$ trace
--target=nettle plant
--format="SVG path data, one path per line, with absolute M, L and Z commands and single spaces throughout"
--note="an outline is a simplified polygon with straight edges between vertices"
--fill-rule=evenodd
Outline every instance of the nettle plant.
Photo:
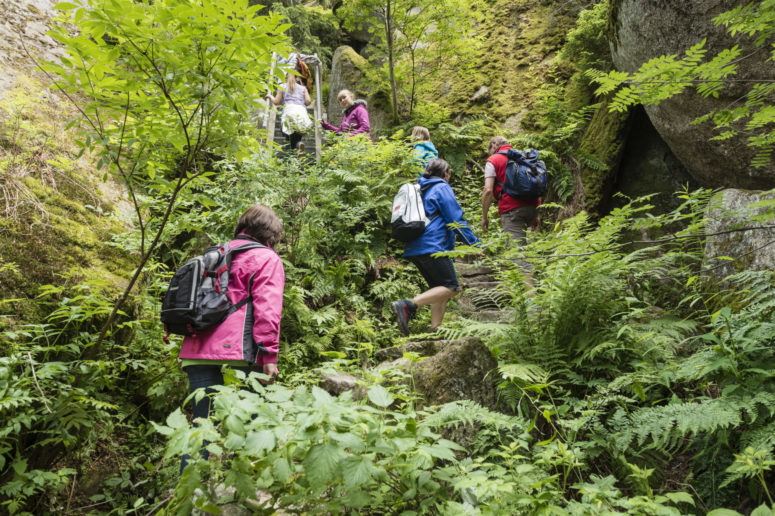
M 261 513 L 270 514 L 284 509 L 307 514 L 339 514 L 358 509 L 377 511 L 382 514 L 424 514 L 442 511 L 454 492 L 449 480 L 455 476 L 455 453 L 464 449 L 451 441 L 441 438 L 436 429 L 418 414 L 392 411 L 394 398 L 384 386 L 373 385 L 365 391 L 365 400 L 355 401 L 350 391 L 336 399 L 318 387 L 290 389 L 280 385 L 262 386 L 254 373 L 248 378 L 238 372 L 231 385 L 217 387 L 212 418 L 191 424 L 179 409 L 171 414 L 164 425 L 155 425 L 158 431 L 169 437 L 166 458 L 177 458 L 186 453 L 196 458 L 184 469 L 168 511 L 178 514 L 189 514 L 193 507 L 213 511 L 218 511 L 216 504 L 235 499 Z M 203 460 L 199 453 L 203 448 L 210 452 L 211 460 Z M 251 389 L 239 387 L 243 380 Z M 223 490 L 224 484 L 236 489 Z

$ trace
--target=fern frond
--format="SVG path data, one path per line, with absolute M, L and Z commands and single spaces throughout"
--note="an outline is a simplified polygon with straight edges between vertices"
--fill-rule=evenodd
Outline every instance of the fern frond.
M 549 375 L 547 371 L 537 364 L 531 363 L 510 363 L 499 366 L 499 371 L 502 377 L 507 380 L 528 383 L 545 382 Z

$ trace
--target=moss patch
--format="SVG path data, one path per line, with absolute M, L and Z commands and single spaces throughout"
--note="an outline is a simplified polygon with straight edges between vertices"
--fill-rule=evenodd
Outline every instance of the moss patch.
M 584 204 L 589 213 L 597 216 L 601 215 L 606 202 L 612 191 L 617 168 L 621 159 L 627 133 L 629 113 L 609 113 L 609 100 L 603 100 L 593 117 L 582 139 L 580 149 L 605 164 L 607 168 L 602 170 L 597 167 L 586 166 L 582 165 L 580 173 L 585 192 L 584 197 Z
M 88 158 L 76 158 L 77 150 L 62 129 L 69 112 L 57 97 L 47 92 L 41 84 L 25 79 L 5 97 L 0 105 L 0 184 L 5 202 L 0 208 L 0 298 L 11 301 L 0 304 L 0 329 L 26 323 L 41 322 L 47 314 L 45 308 L 35 300 L 41 285 L 96 281 L 110 294 L 119 292 L 126 284 L 135 263 L 127 254 L 108 244 L 113 235 L 127 231 L 113 215 L 115 208 L 95 186 L 100 183 L 99 175 Z
M 541 85 L 547 83 L 555 54 L 561 47 L 568 31 L 575 22 L 577 11 L 566 2 L 556 1 L 541 2 L 496 0 L 486 7 L 484 24 L 477 32 L 486 36 L 479 55 L 477 70 L 459 77 L 442 76 L 438 85 L 433 89 L 438 92 L 449 91 L 439 98 L 432 99 L 459 116 L 486 116 L 501 122 L 530 108 Z M 487 86 L 491 93 L 491 101 L 484 103 L 470 103 L 470 97 L 482 86 Z

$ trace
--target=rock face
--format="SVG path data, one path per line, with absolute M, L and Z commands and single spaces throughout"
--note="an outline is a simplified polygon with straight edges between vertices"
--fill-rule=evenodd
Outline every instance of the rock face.
M 767 51 L 756 52 L 751 38 L 739 34 L 734 38 L 712 23 L 712 18 L 739 5 L 747 4 L 749 0 L 691 0 L 670 2 L 662 0 L 616 0 L 612 3 L 611 14 L 614 31 L 611 47 L 613 61 L 618 69 L 633 73 L 645 62 L 657 56 L 674 54 L 683 55 L 685 51 L 705 38 L 709 57 L 736 44 L 742 49 L 742 56 L 750 56 L 738 62 L 738 72 L 734 79 L 745 81 L 755 80 L 770 81 L 775 80 L 775 67 L 765 59 L 770 55 Z M 755 152 L 747 146 L 744 136 L 724 141 L 709 141 L 716 134 L 712 124 L 691 125 L 693 120 L 714 110 L 725 108 L 745 94 L 749 82 L 735 82 L 730 88 L 723 90 L 717 99 L 703 98 L 692 89 L 657 105 L 645 108 L 654 126 L 673 152 L 697 181 L 704 186 L 756 189 L 770 188 L 775 182 L 775 164 L 756 169 L 749 165 Z
M 740 270 L 775 270 L 775 228 L 765 229 L 735 232 L 709 237 L 706 244 L 704 253 L 706 266 L 715 268 L 711 272 L 719 279 Z M 765 193 L 731 189 L 727 189 L 716 195 L 712 200 L 707 212 L 708 221 L 706 229 L 709 234 L 735 228 L 758 226 L 775 226 L 775 217 L 768 221 L 755 221 L 752 217 L 766 212 L 765 207 L 754 207 L 750 205 L 765 200 L 775 200 L 775 193 Z M 719 260 L 720 256 L 735 258 L 735 261 Z
M 52 8 L 58 2 L 54 0 L 3 0 L 0 9 L 0 68 L 3 72 L 0 76 L 0 96 L 14 84 L 17 73 L 22 72 L 29 73 L 35 66 L 34 61 L 25 53 L 24 48 L 28 50 L 34 59 L 41 60 L 54 60 L 63 53 L 58 43 L 46 34 L 49 24 L 57 12 Z
M 329 122 L 335 125 L 340 125 L 343 115 L 343 111 L 337 99 L 338 93 L 343 89 L 347 89 L 353 92 L 356 98 L 364 99 L 367 103 L 371 128 L 372 139 L 374 138 L 379 129 L 386 124 L 391 110 L 390 105 L 390 90 L 381 89 L 375 90 L 368 87 L 365 81 L 365 73 L 369 63 L 349 46 L 342 46 L 337 48 L 332 59 L 332 67 L 330 77 L 329 93 L 327 103 L 327 117 Z

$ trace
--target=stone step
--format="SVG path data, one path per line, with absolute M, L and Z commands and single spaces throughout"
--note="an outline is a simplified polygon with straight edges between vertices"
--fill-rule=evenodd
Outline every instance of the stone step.
M 401 358 L 407 352 L 413 352 L 425 357 L 435 355 L 447 342 L 440 340 L 438 341 L 410 341 L 402 345 L 385 348 L 379 350 L 375 353 L 375 357 L 378 362 L 383 362 L 395 360 Z
M 500 282 L 494 281 L 484 281 L 477 278 L 473 280 L 464 278 L 462 282 L 468 289 L 487 290 L 491 290 L 495 291 L 501 286 Z
M 470 314 L 469 318 L 482 322 L 489 322 L 508 323 L 512 322 L 514 315 L 513 309 L 504 309 L 500 310 L 477 310 Z
M 487 266 L 481 266 L 475 267 L 470 264 L 460 263 L 456 263 L 456 268 L 458 273 L 463 277 L 486 276 L 491 276 L 495 274 L 495 270 Z

